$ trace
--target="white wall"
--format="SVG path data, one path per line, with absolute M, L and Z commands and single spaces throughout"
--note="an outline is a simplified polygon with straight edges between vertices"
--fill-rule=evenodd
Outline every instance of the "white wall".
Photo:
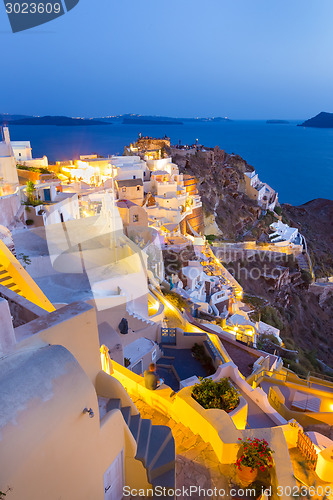
M 71 197 L 53 205 L 43 206 L 43 209 L 47 212 L 43 215 L 44 225 L 56 224 L 61 222 L 61 213 L 63 217 L 63 222 L 79 218 L 79 210 L 78 195 L 76 194 Z M 41 207 L 36 207 L 40 210 Z
M 15 158 L 18 162 L 23 161 L 32 160 L 32 153 L 30 141 L 11 141 L 11 144 Z
M 9 143 L 9 145 L 5 143 L 0 143 L 0 179 L 5 183 L 14 184 L 18 185 L 18 178 L 15 159 L 12 153 L 11 147 Z
M 48 160 L 47 156 L 44 155 L 42 158 L 36 158 L 28 160 L 22 161 L 20 163 L 26 166 L 35 167 L 40 167 L 44 168 L 48 167 Z
M 9 195 L 5 196 L 0 196 L 0 225 L 8 227 L 15 222 L 15 218 L 21 207 L 21 202 L 20 198 L 19 193 Z

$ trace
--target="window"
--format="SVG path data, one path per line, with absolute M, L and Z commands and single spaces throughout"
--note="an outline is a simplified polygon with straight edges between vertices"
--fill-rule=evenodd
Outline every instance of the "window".
M 133 215 L 133 222 L 138 222 L 139 221 L 139 217 L 136 213 L 136 215 Z
M 137 186 L 137 191 L 140 191 L 140 186 Z
M 123 187 L 122 190 L 122 192 L 126 192 L 126 187 Z
M 136 177 L 137 176 L 133 175 L 133 179 L 136 179 Z

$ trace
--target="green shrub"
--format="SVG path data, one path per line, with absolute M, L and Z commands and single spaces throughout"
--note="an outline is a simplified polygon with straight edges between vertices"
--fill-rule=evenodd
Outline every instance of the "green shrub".
M 189 305 L 187 301 L 177 293 L 170 291 L 172 292 L 164 292 L 164 295 L 170 303 L 180 310 L 183 308 L 187 310 L 189 310 Z
M 215 408 L 224 410 L 228 413 L 235 409 L 239 403 L 239 393 L 231 384 L 227 377 L 215 382 L 210 378 L 206 379 L 201 379 L 199 383 L 195 385 L 192 391 L 192 397 L 205 409 Z
M 35 222 L 31 219 L 27 219 L 25 222 L 27 226 L 33 225 L 34 223 Z
M 261 349 L 262 348 L 269 342 L 270 342 L 278 346 L 280 346 L 280 344 L 277 338 L 272 334 L 265 334 L 261 335 L 259 340 L 257 342 L 257 348 Z
M 308 285 L 312 283 L 313 282 L 312 275 L 307 271 L 303 269 L 301 271 L 301 276 L 304 283 Z
M 217 236 L 213 234 L 210 234 L 205 236 L 206 238 L 209 242 L 212 241 L 212 242 L 216 240 L 217 238 Z
M 262 321 L 269 324 L 274 327 L 278 328 L 280 330 L 284 329 L 283 328 L 283 323 L 281 315 L 278 310 L 271 306 L 266 306 L 262 308 L 261 313 L 261 321 Z
M 34 167 L 22 165 L 17 165 L 17 169 L 19 170 L 23 170 L 40 173 L 43 174 L 48 174 L 52 173 L 47 169 L 43 167 Z

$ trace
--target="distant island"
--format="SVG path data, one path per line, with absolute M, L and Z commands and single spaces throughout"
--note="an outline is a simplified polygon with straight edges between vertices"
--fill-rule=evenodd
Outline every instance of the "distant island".
M 322 112 L 317 115 L 305 121 L 301 124 L 298 124 L 298 126 L 306 127 L 321 128 L 333 128 L 333 113 L 323 112 Z
M 267 119 L 266 124 L 289 124 L 290 122 L 286 120 L 273 119 L 272 120 L 268 120 Z
M 182 125 L 185 123 L 194 122 L 198 123 L 215 122 L 217 123 L 233 121 L 226 117 L 205 117 L 179 118 L 163 116 L 129 114 L 110 116 L 87 118 L 76 118 L 64 116 L 46 116 L 40 117 L 24 115 L 4 114 L 0 114 L 0 125 L 36 125 L 75 126 L 107 125 L 111 124 L 138 125 Z
M 147 119 L 144 117 L 140 118 L 125 118 L 122 120 L 122 124 L 129 125 L 133 124 L 136 125 L 183 125 L 183 122 L 178 120 L 163 120 L 151 119 Z
M 104 122 L 92 119 L 74 118 L 67 117 L 63 116 L 46 116 L 42 117 L 29 117 L 21 119 L 15 120 L 9 120 L 10 125 L 39 125 L 72 126 L 81 126 L 104 125 L 111 124 L 111 122 Z M 5 122 L 5 119 L 2 120 Z
M 172 125 L 197 122 L 219 122 L 232 121 L 225 117 L 198 117 L 190 118 L 161 116 L 129 114 L 124 115 L 120 115 L 100 118 L 95 118 L 98 120 L 103 120 L 110 119 L 114 122 L 119 122 L 125 124 L 135 124 Z

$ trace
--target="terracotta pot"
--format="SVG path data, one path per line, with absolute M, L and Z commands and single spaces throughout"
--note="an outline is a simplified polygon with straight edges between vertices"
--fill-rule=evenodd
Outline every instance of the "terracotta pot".
M 253 482 L 256 478 L 258 474 L 258 469 L 253 469 L 250 467 L 241 466 L 241 470 L 240 471 L 237 467 L 237 474 L 238 478 L 242 484 L 242 485 L 247 486 Z

